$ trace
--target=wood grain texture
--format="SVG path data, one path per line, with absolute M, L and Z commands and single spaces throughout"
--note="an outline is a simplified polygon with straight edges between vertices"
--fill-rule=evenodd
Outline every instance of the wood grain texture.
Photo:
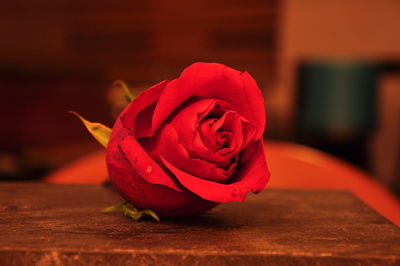
M 197 218 L 176 220 L 164 220 L 159 224 L 149 221 L 135 223 L 123 217 L 119 213 L 105 214 L 100 213 L 101 208 L 120 202 L 119 197 L 109 189 L 98 186 L 68 185 L 59 185 L 35 183 L 0 183 L 0 265 L 150 265 L 154 264 L 173 265 L 229 265 L 233 264 L 248 265 L 270 264 L 275 265 L 336 265 L 400 265 L 400 229 L 372 210 L 350 193 L 343 191 L 317 191 L 267 190 L 256 196 L 251 196 L 243 203 L 231 203 L 223 204 L 210 212 Z

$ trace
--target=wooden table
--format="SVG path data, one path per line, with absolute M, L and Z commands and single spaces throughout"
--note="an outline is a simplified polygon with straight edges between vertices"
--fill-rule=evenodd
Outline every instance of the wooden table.
M 189 265 L 259 265 L 263 264 L 280 265 L 296 264 L 341 265 L 357 264 L 368 265 L 400 265 L 400 229 L 371 209 L 347 191 L 325 191 L 267 190 L 255 196 L 251 196 L 243 203 L 231 203 L 223 204 L 206 214 L 196 218 L 176 220 L 162 220 L 160 224 L 150 221 L 134 222 L 117 213 L 107 214 L 100 213 L 101 209 L 120 202 L 119 196 L 109 189 L 100 186 L 68 185 L 59 185 L 36 183 L 0 183 L 0 265 L 136 265 L 140 264 Z

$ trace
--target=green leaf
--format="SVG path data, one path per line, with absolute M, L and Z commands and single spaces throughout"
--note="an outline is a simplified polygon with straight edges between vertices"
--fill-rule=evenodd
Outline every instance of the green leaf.
M 111 129 L 108 127 L 100 123 L 96 123 L 88 121 L 76 112 L 72 111 L 68 112 L 76 116 L 80 119 L 87 129 L 91 134 L 99 143 L 105 147 L 107 147 L 108 143 L 111 133 Z
M 125 216 L 130 218 L 134 220 L 135 221 L 139 221 L 142 217 L 144 212 L 140 211 L 132 206 L 132 207 L 127 204 L 124 204 L 122 207 L 122 211 Z
M 123 215 L 135 221 L 139 221 L 142 217 L 146 215 L 151 217 L 158 222 L 160 222 L 160 220 L 158 216 L 151 210 L 150 209 L 140 210 L 136 208 L 131 204 L 126 202 L 122 202 L 124 203 L 117 204 L 102 210 L 100 211 L 103 213 L 110 213 L 115 211 L 119 209 L 121 210 Z
M 160 219 L 156 214 L 156 213 L 149 209 L 145 209 L 144 211 L 143 209 L 143 214 L 150 216 L 154 219 L 159 223 L 160 223 Z
M 113 84 L 112 87 L 121 87 L 123 89 L 125 96 L 125 97 L 130 103 L 135 97 L 125 82 L 120 80 L 116 80 Z
M 117 204 L 109 207 L 102 210 L 100 211 L 103 213 L 110 213 L 122 208 L 122 205 L 125 203 L 123 202 L 118 204 Z

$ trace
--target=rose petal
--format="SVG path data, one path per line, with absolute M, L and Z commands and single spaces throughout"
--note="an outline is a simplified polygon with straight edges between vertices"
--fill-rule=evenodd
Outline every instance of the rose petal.
M 149 137 L 152 136 L 152 129 L 151 131 L 152 125 L 151 127 L 152 121 L 152 116 L 154 112 L 157 102 L 154 102 L 139 112 L 137 114 L 136 118 L 134 122 L 134 134 L 137 139 L 145 137 Z
M 200 120 L 214 107 L 217 102 L 217 99 L 204 99 L 193 102 L 189 102 L 182 106 L 176 110 L 176 115 L 172 116 L 170 121 L 166 122 L 174 126 L 179 136 L 180 141 L 187 147 L 192 150 L 192 143 L 196 133 L 198 126 Z
M 232 133 L 230 137 L 228 138 L 226 142 L 227 142 L 225 146 L 231 150 L 234 154 L 236 154 L 242 146 L 243 140 L 243 133 L 242 124 L 240 120 L 240 116 L 235 112 L 227 112 L 227 116 L 223 124 L 220 129 L 220 131 L 230 132 Z
M 202 179 L 189 174 L 181 170 L 176 167 L 164 157 L 161 158 L 163 162 L 171 172 L 173 172 L 182 185 L 194 193 L 207 200 L 218 202 L 243 201 L 248 191 L 256 193 L 262 190 L 268 182 L 270 176 L 264 155 L 262 139 L 261 139 L 252 145 L 254 147 L 246 147 L 252 150 L 247 152 L 247 158 L 251 152 L 252 156 L 243 165 L 234 182 L 230 184 L 222 184 Z
M 243 141 L 244 141 L 242 124 L 244 120 L 240 115 L 233 111 L 226 111 L 220 119 L 214 118 L 209 118 L 202 121 L 199 126 L 199 131 L 201 135 L 203 142 L 209 147 L 213 145 L 215 156 L 219 156 L 223 158 L 230 158 L 238 153 L 243 147 Z M 208 157 L 210 156 L 206 155 Z
M 120 152 L 117 145 L 113 145 L 107 155 L 107 167 L 115 187 L 121 196 L 126 200 L 130 202 L 136 207 L 142 209 L 151 209 L 157 213 L 160 217 L 190 217 L 201 213 L 215 206 L 215 203 L 207 201 L 188 191 L 179 192 L 166 186 L 149 183 L 134 170 Z
M 130 164 L 133 170 L 140 176 L 148 182 L 154 184 L 164 185 L 169 187 L 177 191 L 183 191 L 163 169 L 153 160 L 143 148 L 136 140 L 134 136 L 126 136 L 119 144 L 120 150 L 124 156 Z
M 172 116 L 165 123 L 172 125 L 176 131 L 179 141 L 185 148 L 190 158 L 197 158 L 210 163 L 214 163 L 221 168 L 227 168 L 231 158 L 234 154 L 231 156 L 222 156 L 216 152 L 216 145 L 210 145 L 210 141 L 204 142 L 199 133 L 201 130 L 203 121 L 208 119 L 204 119 L 205 116 L 208 116 L 217 109 L 223 114 L 221 118 L 214 123 L 213 128 L 209 128 L 205 131 L 209 132 L 208 137 L 213 139 L 215 143 L 216 132 L 218 128 L 223 126 L 226 115 L 230 116 L 234 114 L 233 111 L 224 111 L 224 109 L 232 108 L 222 101 L 217 100 L 208 98 L 210 99 L 205 99 L 190 101 L 180 106 Z M 218 123 L 220 126 L 215 127 Z M 240 131 L 238 134 L 242 134 Z
M 207 148 L 211 150 L 213 150 L 216 146 L 216 135 L 211 133 L 211 127 L 215 121 L 218 119 L 212 118 L 205 118 L 207 119 L 203 119 L 199 125 L 198 130 L 202 139 L 202 141 Z
M 231 156 L 223 156 L 218 153 L 214 150 L 214 147 L 210 149 L 210 147 L 206 145 L 205 144 L 198 131 L 196 131 L 195 139 L 193 141 L 192 151 L 190 151 L 190 157 L 193 158 L 198 158 L 207 162 L 216 164 L 218 167 L 224 169 L 228 167 L 231 161 Z
M 253 140 L 256 139 L 257 130 L 253 125 L 246 121 L 243 121 L 242 119 L 242 128 L 243 138 L 242 145 L 240 148 L 240 150 L 246 146 Z
M 182 170 L 200 178 L 215 180 L 215 181 L 222 182 L 229 178 L 233 171 L 229 169 L 225 170 L 218 167 L 213 163 L 208 162 L 201 159 L 190 157 L 184 145 L 180 142 L 179 137 L 174 127 L 170 124 L 166 124 L 155 137 L 158 137 L 157 146 L 154 152 L 158 152 L 160 156 L 166 158 L 178 168 Z
M 240 114 L 251 122 L 257 129 L 256 139 L 262 136 L 265 125 L 264 101 L 261 92 L 253 78 L 246 72 L 240 72 L 221 64 L 211 63 L 195 63 L 184 70 L 180 77 L 170 82 L 162 92 L 153 116 L 152 126 L 153 132 L 157 129 L 166 118 L 180 105 L 186 101 L 191 97 L 195 96 L 203 98 L 214 98 L 223 100 L 233 106 Z
M 140 121 L 135 123 L 137 117 L 139 113 L 147 108 L 153 104 L 158 100 L 160 95 L 165 87 L 169 84 L 169 81 L 165 80 L 161 82 L 142 92 L 135 100 L 130 103 L 120 116 L 122 122 L 122 126 L 127 129 L 130 133 L 135 134 L 136 138 L 142 137 L 151 136 L 153 132 L 151 128 L 151 117 L 147 117 L 146 114 L 153 114 L 153 112 L 143 112 L 145 117 L 140 119 Z

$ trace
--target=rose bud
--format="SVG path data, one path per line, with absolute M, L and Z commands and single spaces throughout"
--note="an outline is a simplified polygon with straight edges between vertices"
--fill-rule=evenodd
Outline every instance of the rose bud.
M 263 152 L 263 133 L 265 125 L 265 114 L 263 97 L 255 81 L 247 72 L 240 72 L 226 66 L 214 63 L 196 63 L 185 69 L 177 80 L 164 81 L 144 91 L 123 110 L 114 124 L 108 146 L 106 160 L 110 179 L 123 198 L 138 208 L 152 210 L 162 217 L 186 217 L 200 214 L 222 202 L 243 201 L 249 191 L 256 193 L 262 190 L 268 182 L 270 176 Z

